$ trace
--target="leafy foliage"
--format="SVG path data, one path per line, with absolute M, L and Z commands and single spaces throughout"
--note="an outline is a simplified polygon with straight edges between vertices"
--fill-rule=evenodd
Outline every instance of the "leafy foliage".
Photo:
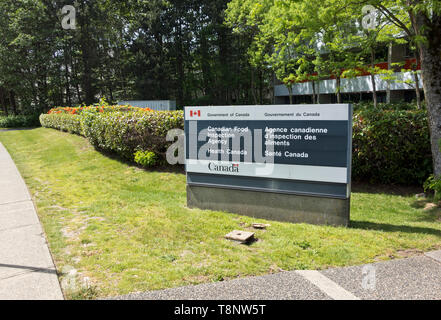
M 207 105 L 218 104 L 244 104 L 268 102 L 271 89 L 271 72 L 260 66 L 252 66 L 247 60 L 247 52 L 250 41 L 249 37 L 231 33 L 231 29 L 224 25 L 224 11 L 229 0 L 153 0 L 149 1 L 127 0 L 63 1 L 29 0 L 1 0 L 0 6 L 0 107 L 5 113 L 22 114 L 46 112 L 48 107 L 63 106 L 91 105 L 106 96 L 111 102 L 126 100 L 176 100 L 179 106 L 196 104 L 203 99 Z M 62 17 L 61 10 L 66 3 L 76 8 L 76 29 L 64 30 L 61 25 Z
M 155 153 L 158 161 L 165 159 L 167 150 L 170 145 L 166 140 L 166 136 L 169 130 L 176 129 L 183 129 L 184 125 L 183 115 L 183 111 L 175 111 L 147 112 L 141 109 L 134 108 L 129 111 L 117 111 L 108 109 L 106 112 L 101 112 L 101 108 L 84 108 L 80 114 L 53 113 L 49 114 L 41 115 L 40 120 L 43 127 L 47 127 L 78 134 L 85 136 L 94 147 L 101 150 L 118 154 L 122 158 L 129 161 L 135 161 L 135 152 L 142 151 L 150 151 Z
M 135 159 L 134 157 L 135 162 L 145 167 L 151 167 L 155 166 L 158 162 L 158 159 L 155 153 L 151 151 L 137 151 L 134 155 Z
M 42 126 L 44 127 L 56 129 L 61 131 L 68 132 L 74 134 L 83 135 L 83 132 L 81 124 L 81 119 L 79 116 L 71 114 L 45 114 L 40 116 L 40 121 Z
M 432 172 L 432 162 L 427 115 L 425 111 L 417 110 L 417 106 L 410 104 L 380 105 L 375 109 L 372 104 L 365 103 L 355 106 L 353 133 L 353 176 L 354 180 L 368 181 L 373 183 L 414 184 L 422 184 Z M 54 113 L 41 116 L 41 122 L 43 126 L 82 135 L 88 138 L 91 144 L 99 149 L 117 154 L 126 160 L 133 161 L 151 166 L 154 153 L 158 162 L 165 161 L 165 156 L 170 143 L 166 141 L 167 132 L 172 129 L 184 129 L 183 111 L 172 112 L 116 111 L 100 112 L 101 108 L 85 108 L 80 115 L 58 113 Z
M 441 201 L 441 178 L 438 178 L 434 176 L 436 175 L 431 175 L 425 183 L 424 187 L 425 189 L 425 191 L 433 191 L 435 195 L 435 201 Z M 441 140 L 439 140 L 439 147 L 441 151 Z
M 38 115 L 10 115 L 8 116 L 0 116 L 0 128 L 27 128 L 36 127 L 40 126 L 40 121 L 39 123 Z
M 435 196 L 434 200 L 437 201 L 441 201 L 441 179 L 437 178 L 433 175 L 429 177 L 429 178 L 425 183 L 424 185 L 425 191 L 433 191 L 435 194 Z
M 370 108 L 372 109 L 363 109 L 355 113 L 353 132 L 353 175 L 355 180 L 365 180 L 376 183 L 393 184 L 422 184 L 433 171 L 430 141 L 430 136 L 426 111 L 416 110 L 385 110 Z

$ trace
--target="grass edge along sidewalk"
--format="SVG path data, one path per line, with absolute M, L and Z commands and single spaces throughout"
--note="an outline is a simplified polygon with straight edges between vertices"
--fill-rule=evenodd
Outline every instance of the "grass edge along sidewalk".
M 77 284 L 64 289 L 68 298 L 91 298 L 117 296 L 135 292 L 155 290 L 275 273 L 284 270 L 324 269 L 364 264 L 436 250 L 441 247 L 440 208 L 425 209 L 426 201 L 415 199 L 414 193 L 407 196 L 381 191 L 377 189 L 355 191 L 352 198 L 352 221 L 350 229 L 263 221 L 227 213 L 186 209 L 185 174 L 141 170 L 95 151 L 84 138 L 50 129 L 39 128 L 34 130 L 1 132 L 0 139 L 12 156 L 30 189 L 35 200 L 62 282 Z M 224 235 L 236 229 L 249 230 L 252 222 L 271 223 L 267 231 L 257 231 L 258 241 L 249 246 L 239 245 L 225 240 Z M 88 287 L 82 286 L 87 281 Z
M 50 254 L 35 208 L 28 190 L 13 161 L 0 141 L 0 274 L 0 299 L 5 300 L 59 300 L 63 298 L 54 263 Z

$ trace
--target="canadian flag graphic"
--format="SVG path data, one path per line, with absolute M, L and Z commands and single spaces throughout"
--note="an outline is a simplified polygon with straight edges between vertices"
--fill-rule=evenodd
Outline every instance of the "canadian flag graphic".
M 201 117 L 201 111 L 199 110 L 195 111 L 191 110 L 190 113 L 190 117 L 196 117 L 194 116 Z

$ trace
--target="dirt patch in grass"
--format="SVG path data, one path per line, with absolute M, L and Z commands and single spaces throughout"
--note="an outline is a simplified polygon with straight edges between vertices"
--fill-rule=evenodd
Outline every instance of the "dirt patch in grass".
M 394 254 L 389 257 L 392 259 L 399 259 L 410 258 L 424 255 L 424 251 L 415 249 L 408 249 L 406 250 L 400 250 L 398 251 Z

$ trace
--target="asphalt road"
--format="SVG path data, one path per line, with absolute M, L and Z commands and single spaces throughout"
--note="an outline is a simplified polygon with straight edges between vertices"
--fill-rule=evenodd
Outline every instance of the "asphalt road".
M 406 259 L 396 260 L 361 266 L 331 269 L 323 271 L 293 271 L 258 277 L 253 277 L 224 282 L 206 284 L 156 291 L 138 293 L 112 298 L 116 300 L 441 300 L 441 251 Z

